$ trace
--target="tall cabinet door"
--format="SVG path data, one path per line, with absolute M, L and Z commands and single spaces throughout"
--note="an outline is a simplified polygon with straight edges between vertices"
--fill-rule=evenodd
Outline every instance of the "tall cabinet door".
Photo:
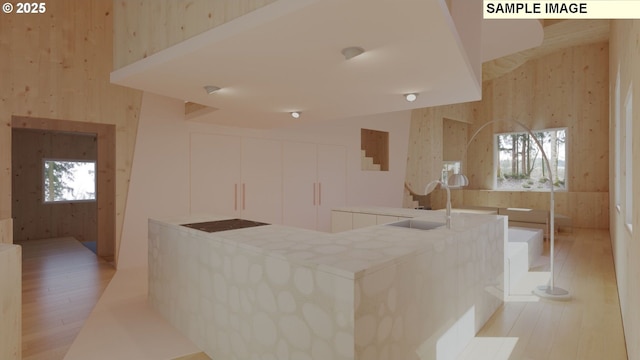
M 317 158 L 318 200 L 318 213 L 317 217 L 318 221 L 318 230 L 327 232 L 331 232 L 331 209 L 346 206 L 347 180 L 347 154 L 345 146 L 335 145 L 327 145 L 319 144 L 317 147 Z
M 203 213 L 240 217 L 241 155 L 241 137 L 209 134 L 192 133 L 190 139 L 190 209 L 192 214 Z
M 253 138 L 242 138 L 242 159 L 241 166 L 242 182 L 241 187 L 242 199 L 241 203 L 242 213 L 242 218 L 276 224 L 282 224 L 282 142 L 274 140 Z
M 313 230 L 317 230 L 317 205 L 319 201 L 317 191 L 318 187 L 317 174 L 317 151 L 316 144 L 295 142 L 283 142 L 283 224 L 289 226 L 309 229 Z

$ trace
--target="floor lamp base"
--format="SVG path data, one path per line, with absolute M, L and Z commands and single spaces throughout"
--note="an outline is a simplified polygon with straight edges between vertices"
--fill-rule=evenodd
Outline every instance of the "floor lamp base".
M 551 288 L 550 286 L 546 285 L 535 287 L 532 293 L 542 298 L 559 301 L 567 301 L 571 299 L 571 296 L 568 291 L 558 287 Z

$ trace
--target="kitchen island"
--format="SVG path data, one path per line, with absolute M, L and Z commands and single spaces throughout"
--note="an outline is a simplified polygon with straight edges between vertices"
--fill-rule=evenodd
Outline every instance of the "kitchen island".
M 228 217 L 202 216 L 149 222 L 149 300 L 158 311 L 213 359 L 453 359 L 502 303 L 503 259 L 506 230 L 506 217 L 491 215 L 455 214 L 452 229 L 441 227 L 430 230 L 419 230 L 387 225 L 378 225 L 335 234 L 329 234 L 277 225 L 270 225 L 210 233 L 182 226 L 183 224 L 228 219 Z M 421 211 L 417 220 L 435 222 L 444 220 L 441 212 Z

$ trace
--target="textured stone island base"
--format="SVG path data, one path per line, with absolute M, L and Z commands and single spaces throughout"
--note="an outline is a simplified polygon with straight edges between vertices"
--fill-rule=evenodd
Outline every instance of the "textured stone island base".
M 503 301 L 502 288 L 506 219 L 499 216 L 460 214 L 454 218 L 458 227 L 425 231 L 380 225 L 336 234 L 327 234 L 275 225 L 209 234 L 176 225 L 201 220 L 193 218 L 166 222 L 150 220 L 149 233 L 150 286 L 149 301 L 162 315 L 213 359 L 394 359 L 415 360 L 431 358 L 448 359 L 457 356 Z M 426 217 L 440 217 L 439 212 Z

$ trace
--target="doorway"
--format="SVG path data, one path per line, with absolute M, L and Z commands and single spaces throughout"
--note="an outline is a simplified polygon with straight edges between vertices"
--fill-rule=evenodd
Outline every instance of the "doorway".
M 115 125 L 37 118 L 12 116 L 12 129 L 19 132 L 26 131 L 32 132 L 37 131 L 44 138 L 62 138 L 62 142 L 95 142 L 95 201 L 87 202 L 67 203 L 66 209 L 76 213 L 69 216 L 70 220 L 58 220 L 46 230 L 50 233 L 46 237 L 65 236 L 64 227 L 93 226 L 94 230 L 86 229 L 81 233 L 88 234 L 95 234 L 96 252 L 98 256 L 108 261 L 114 261 L 115 249 Z M 17 219 L 14 224 L 14 240 L 20 240 L 25 230 L 20 227 L 26 226 Z M 26 206 L 26 208 L 41 206 L 44 202 L 41 189 L 43 185 L 39 184 L 40 188 L 34 187 L 28 191 L 39 193 L 39 203 Z M 39 168 L 30 170 L 39 174 L 42 164 L 38 162 L 30 165 Z M 22 182 L 17 177 L 20 173 L 12 173 L 12 182 Z M 81 153 L 90 150 L 80 150 L 80 154 L 71 157 L 85 158 L 89 155 Z M 13 198 L 12 203 L 12 208 L 18 208 L 19 199 Z M 91 221 L 90 207 L 94 205 L 95 217 Z M 75 221 L 75 225 L 71 225 L 70 221 Z M 25 207 L 21 204 L 21 212 Z M 81 206 L 87 207 L 84 211 Z M 91 148 L 88 144 L 85 148 Z M 19 217 L 18 213 L 13 217 Z

